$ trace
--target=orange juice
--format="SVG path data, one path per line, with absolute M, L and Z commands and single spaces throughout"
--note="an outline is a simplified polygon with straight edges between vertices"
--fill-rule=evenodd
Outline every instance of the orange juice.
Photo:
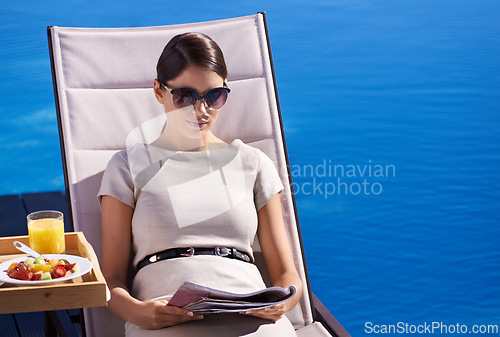
M 28 223 L 29 243 L 31 248 L 41 254 L 59 254 L 64 252 L 65 248 L 64 223 L 62 219 L 43 218 L 30 221 Z

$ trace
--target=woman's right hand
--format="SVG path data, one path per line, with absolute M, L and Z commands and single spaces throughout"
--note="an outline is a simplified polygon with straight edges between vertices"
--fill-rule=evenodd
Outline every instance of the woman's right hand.
M 155 301 L 149 301 L 143 302 L 141 310 L 136 313 L 139 315 L 137 322 L 139 326 L 145 329 L 158 329 L 183 323 L 195 320 L 203 319 L 202 315 L 195 314 L 188 310 L 173 306 L 168 306 L 166 300 L 157 300 Z

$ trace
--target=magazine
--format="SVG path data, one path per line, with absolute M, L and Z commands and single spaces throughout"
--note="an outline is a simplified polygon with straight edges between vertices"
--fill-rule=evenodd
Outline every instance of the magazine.
M 176 292 L 167 304 L 170 305 L 184 308 L 193 312 L 203 314 L 227 312 L 238 312 L 266 308 L 283 302 L 293 297 L 297 291 L 295 286 L 291 286 L 285 289 L 280 287 L 272 287 L 246 294 L 237 294 L 214 289 L 189 282 L 185 282 Z

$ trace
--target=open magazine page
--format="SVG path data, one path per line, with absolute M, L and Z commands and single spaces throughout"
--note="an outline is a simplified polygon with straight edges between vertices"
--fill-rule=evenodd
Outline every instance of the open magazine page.
M 170 299 L 168 305 L 182 307 L 191 311 L 204 314 L 210 313 L 231 312 L 238 312 L 269 307 L 285 301 L 293 297 L 296 293 L 296 289 L 293 285 L 286 289 L 279 287 L 272 287 L 255 292 L 246 294 L 237 294 L 214 289 L 189 282 L 185 282 Z

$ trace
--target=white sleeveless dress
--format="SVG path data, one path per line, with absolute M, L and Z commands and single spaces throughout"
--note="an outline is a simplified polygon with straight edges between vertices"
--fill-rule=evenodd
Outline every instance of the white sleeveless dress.
M 205 247 L 222 246 L 235 248 L 253 255 L 251 247 L 257 231 L 257 211 L 284 188 L 271 160 L 261 151 L 236 140 L 229 144 L 209 151 L 191 152 L 175 152 L 143 144 L 115 154 L 110 161 L 104 174 L 99 195 L 111 195 L 134 208 L 132 228 L 135 265 L 147 255 L 170 248 L 179 247 Z M 171 296 L 183 282 L 187 281 L 231 292 L 246 293 L 266 288 L 260 273 L 254 264 L 217 256 L 193 256 L 160 261 L 149 265 L 139 270 L 133 281 L 132 296 L 142 300 Z M 286 316 L 276 323 L 246 315 L 234 314 L 210 314 L 200 320 L 158 330 L 146 330 L 126 322 L 126 336 L 286 336 L 297 336 Z

